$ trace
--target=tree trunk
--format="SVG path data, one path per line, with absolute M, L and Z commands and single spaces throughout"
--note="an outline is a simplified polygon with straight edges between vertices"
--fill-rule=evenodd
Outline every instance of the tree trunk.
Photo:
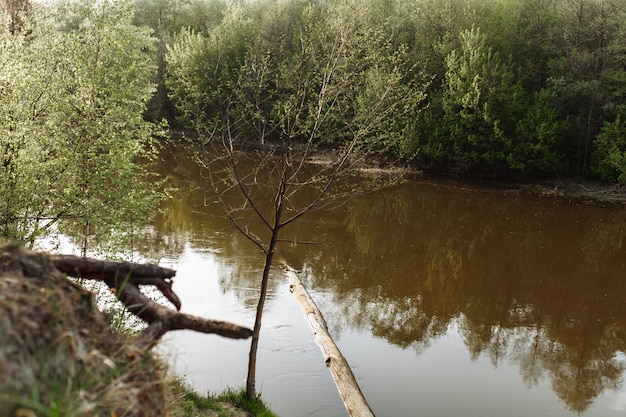
M 273 252 L 269 252 L 266 257 L 261 286 L 261 292 L 258 301 L 249 354 L 248 369 L 246 383 L 246 394 L 249 399 L 256 399 L 256 364 L 259 338 L 261 327 L 263 310 L 266 297 L 270 270 L 272 262 Z
M 258 343 L 261 327 L 263 311 L 266 298 L 269 276 L 275 250 L 278 240 L 278 234 L 282 226 L 281 221 L 285 193 L 287 181 L 287 161 L 285 161 L 280 178 L 280 182 L 275 199 L 273 224 L 271 228 L 271 235 L 268 247 L 265 251 L 265 262 L 261 285 L 261 289 L 257 306 L 255 321 L 252 336 L 251 346 L 249 354 L 248 371 L 246 382 L 246 394 L 249 399 L 256 399 L 256 361 L 257 357 Z

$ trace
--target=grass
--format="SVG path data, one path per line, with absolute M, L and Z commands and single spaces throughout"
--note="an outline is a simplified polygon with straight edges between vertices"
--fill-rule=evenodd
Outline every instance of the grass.
M 170 411 L 173 417 L 198 417 L 206 415 L 209 410 L 215 412 L 210 415 L 216 415 L 220 417 L 228 417 L 245 415 L 244 412 L 250 413 L 248 415 L 260 417 L 277 417 L 277 415 L 267 408 L 261 399 L 251 400 L 247 397 L 244 389 L 236 390 L 230 388 L 219 394 L 208 393 L 205 397 L 194 390 L 180 378 L 172 378 L 169 383 L 169 389 L 173 393 L 175 400 Z

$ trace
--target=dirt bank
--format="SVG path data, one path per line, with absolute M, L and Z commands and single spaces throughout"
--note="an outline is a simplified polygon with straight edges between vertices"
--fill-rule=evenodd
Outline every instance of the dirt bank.
M 138 417 L 204 417 L 208 416 L 245 417 L 253 415 L 235 405 L 238 397 L 210 398 L 198 395 L 167 374 L 165 365 L 148 350 L 138 348 L 139 337 L 112 331 L 105 315 L 99 310 L 93 294 L 66 277 L 59 269 L 59 257 L 29 251 L 18 245 L 0 247 L 0 417 L 72 416 Z M 128 276 L 127 288 L 132 277 Z
M 50 415 L 79 416 L 129 416 L 148 417 L 167 414 L 167 400 L 162 377 L 163 367 L 149 355 L 138 354 L 124 337 L 111 331 L 104 316 L 98 309 L 91 293 L 70 281 L 54 267 L 48 256 L 31 252 L 16 245 L 0 248 L 0 337 L 2 344 L 0 351 L 0 417 Z

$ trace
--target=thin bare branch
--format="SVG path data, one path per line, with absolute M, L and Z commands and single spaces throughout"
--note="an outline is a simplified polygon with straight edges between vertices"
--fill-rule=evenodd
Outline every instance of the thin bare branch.
M 229 209 L 229 207 L 225 201 L 220 193 L 215 193 L 222 207 L 224 207 L 226 216 L 240 233 L 258 247 L 263 253 L 267 253 L 266 249 L 262 243 L 262 241 L 255 236 L 250 234 L 246 230 L 233 215 L 233 211 Z M 217 189 L 214 180 L 211 176 L 211 181 L 213 189 Z M 248 198 L 244 201 L 247 202 Z
M 265 225 L 270 231 L 272 226 L 255 203 L 253 199 L 243 185 L 243 182 L 241 178 L 239 173 L 238 166 L 234 158 L 233 146 L 233 142 L 232 137 L 229 136 L 227 140 L 229 145 L 229 153 L 231 161 L 231 167 L 236 184 L 241 193 L 245 200 L 249 202 L 252 208 L 258 217 Z

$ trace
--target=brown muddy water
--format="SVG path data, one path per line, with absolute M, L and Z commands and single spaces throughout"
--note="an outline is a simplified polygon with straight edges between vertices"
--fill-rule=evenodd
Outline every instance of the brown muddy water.
M 608 417 L 626 414 L 626 210 L 523 195 L 505 195 L 443 183 L 433 184 L 413 180 L 357 197 L 333 209 L 311 213 L 285 230 L 284 238 L 318 242 L 311 244 L 282 243 L 281 254 L 295 267 L 324 314 L 336 342 L 348 360 L 374 412 L 381 417 L 563 416 Z M 174 283 L 185 312 L 252 326 L 263 259 L 257 248 L 235 231 L 217 206 L 207 206 L 206 179 L 189 168 L 194 181 L 182 181 L 156 225 L 158 251 L 165 252 L 159 264 L 179 270 Z M 282 274 L 277 268 L 272 278 L 260 342 L 256 385 L 264 400 L 282 417 L 330 417 L 347 415 L 330 374 Z M 170 332 L 160 349 L 170 363 L 199 390 L 220 391 L 227 387 L 244 387 L 249 343 L 186 332 Z

